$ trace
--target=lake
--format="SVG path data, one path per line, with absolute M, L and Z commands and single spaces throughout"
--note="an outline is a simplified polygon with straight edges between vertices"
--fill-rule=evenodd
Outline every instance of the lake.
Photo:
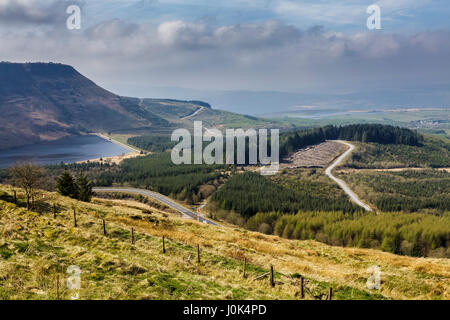
M 121 155 L 130 152 L 130 150 L 122 146 L 93 135 L 76 136 L 60 139 L 55 141 L 47 142 L 4 150 L 0 150 L 0 168 L 12 166 L 17 161 L 32 161 L 40 165 L 58 164 L 62 162 L 69 163 Z

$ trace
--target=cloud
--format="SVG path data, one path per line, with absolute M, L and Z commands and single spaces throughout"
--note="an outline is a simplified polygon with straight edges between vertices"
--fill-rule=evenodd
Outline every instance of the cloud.
M 140 28 L 138 24 L 129 23 L 122 21 L 118 19 L 113 19 L 97 25 L 88 29 L 85 34 L 88 38 L 96 40 L 97 39 L 112 39 L 110 40 L 125 38 L 131 36 L 136 32 L 138 32 Z
M 446 31 L 423 32 L 412 35 L 405 35 L 370 32 L 345 34 L 331 31 L 319 26 L 303 30 L 276 20 L 221 26 L 213 26 L 200 22 L 196 23 L 180 20 L 166 21 L 156 26 L 135 24 L 114 19 L 94 26 L 81 32 L 71 32 L 62 28 L 55 28 L 43 33 L 18 34 L 11 31 L 0 33 L 0 60 L 25 61 L 55 61 L 71 64 L 94 80 L 109 87 L 121 87 L 124 91 L 136 85 L 186 87 L 208 89 L 239 89 L 262 90 L 326 90 L 347 89 L 354 90 L 388 86 L 402 86 L 426 84 L 450 84 L 450 76 L 447 71 L 450 67 L 450 33 Z
M 290 0 L 273 0 L 273 10 L 281 16 L 294 18 L 295 19 L 307 19 L 311 21 L 326 23 L 330 23 L 338 25 L 343 24 L 360 24 L 367 19 L 366 9 L 370 5 L 374 4 L 379 5 L 384 19 L 391 19 L 395 16 L 411 16 L 408 12 L 421 8 L 431 3 L 431 0 L 381 0 L 377 1 L 371 0 L 352 0 L 343 2 L 332 0 L 319 1 L 313 0 L 300 1 Z
M 67 18 L 66 9 L 69 4 L 69 1 L 53 0 L 2 0 L 0 3 L 0 23 L 4 25 L 24 26 L 25 25 L 50 25 L 63 22 Z M 76 4 L 81 5 L 81 1 L 70 1 L 70 4 Z

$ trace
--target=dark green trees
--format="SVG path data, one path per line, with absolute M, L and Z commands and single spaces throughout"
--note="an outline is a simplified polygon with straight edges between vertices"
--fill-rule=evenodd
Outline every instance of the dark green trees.
M 56 187 L 58 192 L 62 195 L 74 198 L 76 198 L 76 187 L 75 182 L 71 174 L 66 170 L 65 170 L 62 175 L 58 178 Z
M 90 202 L 93 194 L 91 182 L 87 178 L 83 173 L 80 173 L 75 181 L 71 174 L 67 170 L 58 178 L 57 185 L 57 190 L 61 195 L 66 196 L 86 202 Z
M 218 191 L 214 193 L 211 199 L 221 210 L 232 211 L 236 212 L 248 219 L 257 213 L 264 212 L 275 212 L 295 214 L 300 210 L 341 211 L 349 213 L 357 212 L 362 209 L 350 202 L 346 196 L 332 197 L 325 192 L 319 190 L 320 185 L 309 183 L 307 189 L 288 187 L 253 172 L 244 172 L 246 173 L 233 175 Z
M 77 199 L 81 201 L 88 202 L 90 202 L 93 194 L 92 188 L 92 184 L 91 183 L 83 173 L 80 173 L 77 178 L 76 182 L 77 192 Z
M 285 156 L 292 152 L 304 147 L 321 143 L 327 140 L 342 140 L 368 142 L 383 144 L 391 144 L 415 146 L 421 145 L 423 141 L 423 137 L 415 131 L 405 128 L 396 127 L 388 125 L 374 124 L 353 124 L 355 125 L 337 126 L 326 126 L 321 128 L 317 128 L 287 132 L 280 135 L 280 155 Z

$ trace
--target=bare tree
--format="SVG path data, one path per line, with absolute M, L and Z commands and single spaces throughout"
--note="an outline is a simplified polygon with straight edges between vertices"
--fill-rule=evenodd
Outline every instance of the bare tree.
M 26 195 L 27 201 L 27 210 L 30 210 L 32 204 L 34 204 L 34 197 L 37 189 L 41 184 L 43 178 L 45 174 L 45 170 L 41 167 L 31 162 L 23 162 L 21 163 L 16 163 L 10 170 L 13 180 L 15 185 L 21 187 L 24 191 Z

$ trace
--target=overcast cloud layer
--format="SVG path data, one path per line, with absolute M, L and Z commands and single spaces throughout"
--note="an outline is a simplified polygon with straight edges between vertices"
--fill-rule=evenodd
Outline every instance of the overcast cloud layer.
M 435 85 L 444 86 L 450 85 L 450 33 L 448 28 L 411 33 L 379 31 L 335 31 L 327 24 L 304 27 L 276 18 L 221 24 L 203 19 L 185 19 L 181 17 L 158 22 L 109 17 L 105 20 L 94 23 L 87 21 L 81 31 L 70 31 L 65 28 L 65 8 L 68 4 L 63 1 L 1 0 L 0 5 L 0 60 L 15 61 L 55 61 L 73 65 L 81 72 L 107 88 L 119 89 L 122 94 L 134 93 L 132 87 L 180 87 L 219 90 L 260 90 L 308 92 L 350 92 Z M 316 15 L 319 7 L 328 1 L 303 6 L 292 1 L 268 1 L 267 6 L 273 12 L 284 11 L 286 15 Z M 384 1 L 385 5 L 392 12 L 405 12 L 409 5 L 414 9 L 433 1 L 425 0 L 410 1 L 406 0 Z M 157 1 L 138 2 L 145 7 L 158 5 Z M 242 1 L 244 8 L 255 6 L 254 1 Z M 356 1 L 346 1 L 346 7 L 357 8 Z M 359 10 L 355 10 L 344 15 L 349 19 Z

